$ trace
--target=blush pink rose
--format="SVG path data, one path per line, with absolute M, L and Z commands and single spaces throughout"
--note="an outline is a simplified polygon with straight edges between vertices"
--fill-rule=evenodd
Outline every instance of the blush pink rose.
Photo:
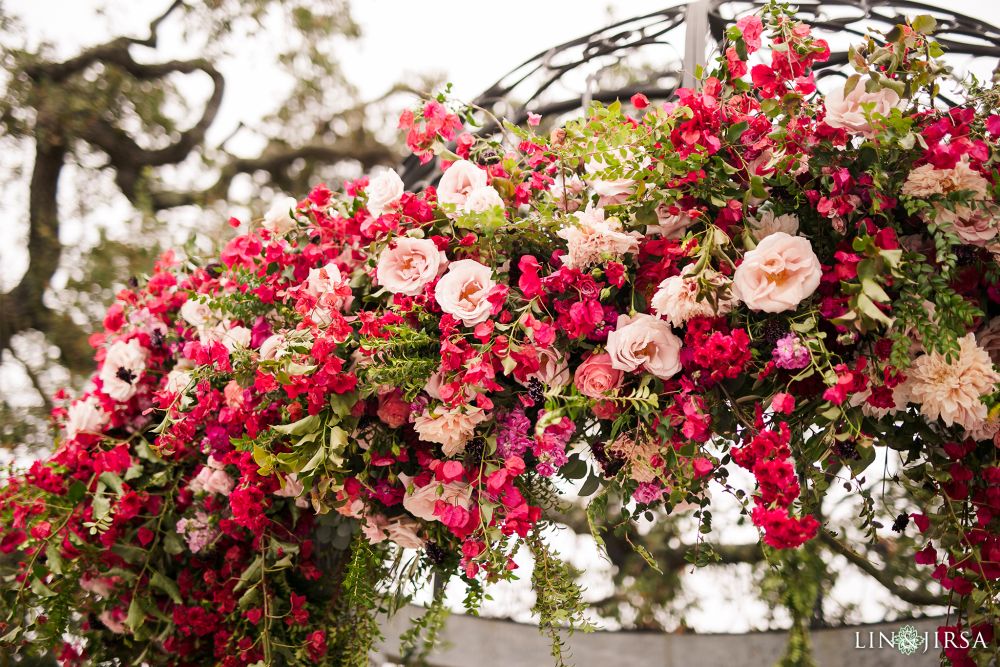
M 413 516 L 426 521 L 439 521 L 434 512 L 436 506 L 439 501 L 468 510 L 471 505 L 472 487 L 467 483 L 455 481 L 446 483 L 441 483 L 434 481 L 424 487 L 416 487 L 410 478 L 404 474 L 400 474 L 399 478 L 406 488 L 403 500 L 403 506 Z
M 469 193 L 463 206 L 464 213 L 483 213 L 495 209 L 502 209 L 504 205 L 503 199 L 493 187 L 487 186 L 474 189 Z
M 384 515 L 377 513 L 375 514 L 366 515 L 364 520 L 361 525 L 361 532 L 371 544 L 377 544 L 385 540 L 388 526 L 388 521 Z
M 275 496 L 295 499 L 295 505 L 300 508 L 307 508 L 309 505 L 308 499 L 303 495 L 305 490 L 304 485 L 297 477 L 296 473 L 290 473 L 282 479 L 282 484 L 280 488 L 274 492 Z
M 424 288 L 440 274 L 447 262 L 446 256 L 432 240 L 401 237 L 396 239 L 381 252 L 376 269 L 376 281 L 392 293 L 410 296 L 416 296 L 422 293 Z
M 403 181 L 394 170 L 389 169 L 371 179 L 370 183 L 366 189 L 366 193 L 368 198 L 366 207 L 373 217 L 377 218 L 383 214 L 387 208 L 400 201 L 405 190 Z
M 443 312 L 450 314 L 468 326 L 474 326 L 486 321 L 490 315 L 492 307 L 487 297 L 496 284 L 492 277 L 492 269 L 474 260 L 466 259 L 451 263 L 446 274 L 441 278 L 435 287 L 435 298 Z
M 544 348 L 538 347 L 536 351 L 538 356 L 539 367 L 537 371 L 526 375 L 527 379 L 536 378 L 543 386 L 552 387 L 562 387 L 568 385 L 570 381 L 569 367 L 564 357 L 556 350 L 552 348 Z
M 120 607 L 106 610 L 99 614 L 98 618 L 105 627 L 114 634 L 125 634 L 129 628 L 126 623 L 127 613 Z
M 642 368 L 661 379 L 668 379 L 681 370 L 679 356 L 681 340 L 673 333 L 669 323 L 647 314 L 638 314 L 633 317 L 620 314 L 615 331 L 608 335 L 607 350 L 614 368 L 624 371 L 633 371 Z
M 391 541 L 404 548 L 416 549 L 423 548 L 425 541 L 419 534 L 420 525 L 416 520 L 401 518 L 390 523 L 387 527 L 388 539 Z
M 751 310 L 774 313 L 794 310 L 800 302 L 809 297 L 818 288 L 821 278 L 821 267 L 808 239 L 781 232 L 776 232 L 763 239 L 757 247 L 745 255 L 742 264 L 736 268 L 733 279 L 733 294 Z
M 602 398 L 619 387 L 623 378 L 622 371 L 613 367 L 609 353 L 593 354 L 578 366 L 574 374 L 574 383 L 581 394 L 590 398 Z
M 697 220 L 691 217 L 683 209 L 676 213 L 671 213 L 671 209 L 677 208 L 662 201 L 654 210 L 658 225 L 651 225 L 647 227 L 646 234 L 659 234 L 668 239 L 679 239 L 683 237 L 687 229 L 695 224 Z
M 900 96 L 894 91 L 886 87 L 870 93 L 866 91 L 866 85 L 869 79 L 865 77 L 860 80 L 850 93 L 845 95 L 844 87 L 838 86 L 825 97 L 826 114 L 825 122 L 832 127 L 845 129 L 858 133 L 870 133 L 873 129 L 867 118 L 863 105 L 873 104 L 872 114 L 888 116 L 892 108 L 900 102 Z
M 487 173 L 471 161 L 460 160 L 453 163 L 443 174 L 438 185 L 437 192 L 439 202 L 453 205 L 457 207 L 463 207 L 471 193 L 476 190 L 487 186 Z
M 287 344 L 287 340 L 285 334 L 280 332 L 272 335 L 263 341 L 259 349 L 260 360 L 274 360 L 284 356 Z

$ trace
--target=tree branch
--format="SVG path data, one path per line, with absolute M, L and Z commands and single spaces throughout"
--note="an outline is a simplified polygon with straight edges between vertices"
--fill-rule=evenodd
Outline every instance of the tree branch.
M 844 544 L 834 535 L 830 531 L 824 530 L 820 532 L 820 540 L 835 552 L 843 556 L 852 564 L 873 578 L 892 594 L 904 601 L 917 606 L 947 605 L 947 599 L 943 596 L 933 594 L 925 590 L 914 590 L 897 584 L 893 573 L 878 567 L 867 558 Z
M 250 174 L 262 171 L 276 177 L 299 160 L 319 161 L 331 164 L 347 160 L 357 160 L 366 170 L 375 166 L 393 163 L 397 157 L 392 150 L 375 142 L 348 140 L 339 140 L 331 144 L 308 144 L 300 147 L 272 146 L 257 158 L 233 158 L 222 167 L 216 182 L 201 191 L 157 191 L 150 193 L 149 201 L 155 211 L 189 205 L 203 205 L 223 199 L 227 196 L 231 182 L 238 174 Z
M 65 61 L 57 62 L 38 62 L 25 67 L 25 73 L 34 80 L 44 79 L 59 83 L 97 63 L 115 57 L 116 53 L 127 52 L 130 46 L 139 45 L 154 48 L 157 44 L 159 27 L 173 12 L 184 5 L 183 0 L 174 0 L 164 11 L 150 22 L 148 36 L 144 38 L 126 37 L 119 37 L 102 44 L 89 48 L 76 56 Z
M 28 267 L 20 282 L 10 293 L 0 295 L 0 351 L 9 348 L 11 339 L 15 333 L 31 328 L 38 328 L 47 310 L 43 300 L 44 293 L 58 267 L 61 251 L 58 235 L 59 229 L 59 217 L 57 199 L 58 182 L 62 171 L 66 149 L 60 139 L 46 131 L 40 134 L 36 140 L 35 158 L 30 183 L 29 206 Z

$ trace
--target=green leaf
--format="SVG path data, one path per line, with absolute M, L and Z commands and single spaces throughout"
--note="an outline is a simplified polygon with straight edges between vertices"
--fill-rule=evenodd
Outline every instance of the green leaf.
M 158 571 L 154 571 L 150 581 L 151 585 L 165 592 L 175 604 L 182 604 L 182 599 L 179 592 L 179 589 L 176 583 Z
M 260 577 L 262 570 L 263 562 L 262 557 L 258 555 L 244 571 L 241 575 L 239 581 L 232 590 L 237 591 L 251 583 L 255 583 Z
M 146 615 L 139 601 L 138 596 L 133 596 L 128 609 L 126 620 L 127 627 L 134 633 L 140 629 L 145 622 Z
M 930 34 L 934 32 L 937 26 L 937 21 L 932 15 L 920 15 L 913 19 L 911 25 L 914 30 L 926 34 Z
M 573 456 L 566 465 L 562 467 L 560 471 L 561 475 L 567 479 L 572 480 L 582 479 L 583 477 L 587 475 L 588 467 L 586 463 L 577 456 Z
M 58 547 L 55 543 L 49 542 L 46 547 L 45 550 L 46 561 L 50 570 L 55 574 L 59 575 L 63 574 L 63 560 Z
M 290 424 L 273 426 L 272 430 L 281 434 L 301 436 L 316 430 L 320 427 L 320 417 L 317 415 L 310 415 L 306 417 Z
M 587 479 L 579 490 L 578 494 L 582 497 L 590 496 L 597 491 L 600 485 L 600 478 L 596 474 L 592 474 Z
M 30 588 L 32 592 L 41 597 L 47 598 L 56 596 L 58 594 L 53 591 L 39 578 L 33 578 Z
M 887 325 L 891 325 L 892 321 L 886 314 L 881 311 L 869 297 L 864 294 L 860 294 L 857 299 L 857 304 L 860 311 L 867 316 L 872 319 Z

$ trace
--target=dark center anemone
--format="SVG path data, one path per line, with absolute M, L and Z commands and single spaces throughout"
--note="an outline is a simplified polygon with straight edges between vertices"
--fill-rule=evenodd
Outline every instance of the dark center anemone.
M 124 367 L 119 367 L 116 373 L 116 377 L 121 380 L 129 384 L 132 384 L 136 378 L 136 376 L 131 370 Z

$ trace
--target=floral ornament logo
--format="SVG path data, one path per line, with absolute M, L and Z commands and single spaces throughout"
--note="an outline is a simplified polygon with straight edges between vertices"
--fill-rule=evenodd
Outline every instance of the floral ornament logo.
M 907 624 L 900 627 L 894 636 L 894 645 L 901 654 L 906 655 L 912 655 L 923 645 L 923 638 L 915 626 Z

